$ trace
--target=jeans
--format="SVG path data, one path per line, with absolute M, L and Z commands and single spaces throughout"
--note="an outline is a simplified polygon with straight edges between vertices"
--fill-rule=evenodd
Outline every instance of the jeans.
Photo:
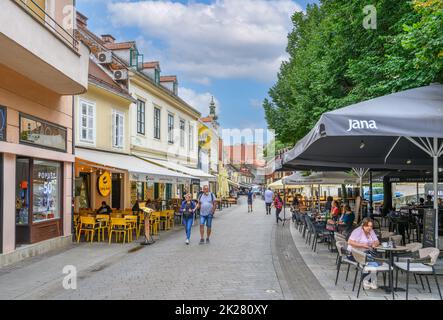
M 269 215 L 271 214 L 271 207 L 272 203 L 266 203 L 266 214 Z
M 279 217 L 281 216 L 279 216 L 282 210 L 281 207 L 280 209 L 276 209 L 276 215 L 277 223 L 280 221 L 284 221 Z
M 185 227 L 186 232 L 186 236 L 188 240 L 190 239 L 191 235 L 191 231 L 193 223 L 193 218 L 191 217 L 189 218 L 183 218 L 183 223 Z

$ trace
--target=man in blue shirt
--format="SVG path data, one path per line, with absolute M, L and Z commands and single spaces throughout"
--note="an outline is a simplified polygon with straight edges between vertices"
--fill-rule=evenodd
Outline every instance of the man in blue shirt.
M 252 189 L 249 189 L 249 192 L 247 193 L 248 201 L 248 213 L 251 212 L 253 212 L 253 210 L 252 206 L 254 193 L 253 194 Z
M 204 237 L 204 228 L 206 224 L 207 230 L 206 244 L 210 244 L 210 238 L 212 226 L 212 222 L 213 216 L 215 212 L 216 206 L 216 199 L 215 195 L 211 192 L 209 192 L 209 188 L 206 184 L 203 188 L 203 193 L 199 196 L 198 201 L 198 207 L 200 210 L 200 231 L 201 237 L 200 244 L 205 244 Z
M 267 188 L 267 189 L 264 194 L 265 201 L 266 207 L 266 213 L 267 215 L 271 215 L 271 206 L 273 202 L 274 194 L 274 192 L 269 189 L 271 188 Z

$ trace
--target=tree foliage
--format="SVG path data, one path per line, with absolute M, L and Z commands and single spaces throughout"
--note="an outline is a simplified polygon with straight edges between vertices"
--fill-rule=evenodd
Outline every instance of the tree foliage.
M 391 93 L 436 82 L 443 82 L 443 0 L 428 0 L 402 1 L 382 0 L 374 1 L 377 12 L 377 29 L 365 29 L 362 22 L 366 16 L 362 9 L 368 4 L 367 0 L 321 0 L 320 5 L 309 5 L 305 13 L 297 12 L 292 16 L 293 30 L 289 35 L 287 49 L 290 59 L 281 65 L 277 83 L 269 91 L 270 99 L 264 100 L 264 108 L 269 127 L 275 130 L 281 142 L 294 144 L 305 135 L 315 125 L 322 113 L 365 100 Z

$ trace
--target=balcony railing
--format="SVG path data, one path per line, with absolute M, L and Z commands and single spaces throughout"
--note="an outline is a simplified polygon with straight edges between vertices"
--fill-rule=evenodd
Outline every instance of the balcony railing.
M 62 26 L 37 3 L 33 0 L 9 0 L 15 3 L 27 12 L 31 17 L 35 19 L 46 27 L 51 31 L 57 35 L 59 39 L 77 52 L 79 51 L 79 42 L 75 39 L 73 35 Z M 75 16 L 72 17 L 73 24 L 75 20 Z M 75 10 L 72 14 L 75 15 Z

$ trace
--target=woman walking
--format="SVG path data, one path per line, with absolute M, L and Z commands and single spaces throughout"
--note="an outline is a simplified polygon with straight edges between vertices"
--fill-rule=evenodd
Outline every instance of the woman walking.
M 283 221 L 279 216 L 281 212 L 283 205 L 283 201 L 279 193 L 277 193 L 275 198 L 274 201 L 274 205 L 276 209 L 276 219 L 278 225 L 279 221 Z
M 190 241 L 192 225 L 193 225 L 194 218 L 194 214 L 196 207 L 195 203 L 191 200 L 191 194 L 186 194 L 185 199 L 182 203 L 180 211 L 181 215 L 182 213 L 183 223 L 185 227 L 186 235 L 186 245 L 189 245 Z

